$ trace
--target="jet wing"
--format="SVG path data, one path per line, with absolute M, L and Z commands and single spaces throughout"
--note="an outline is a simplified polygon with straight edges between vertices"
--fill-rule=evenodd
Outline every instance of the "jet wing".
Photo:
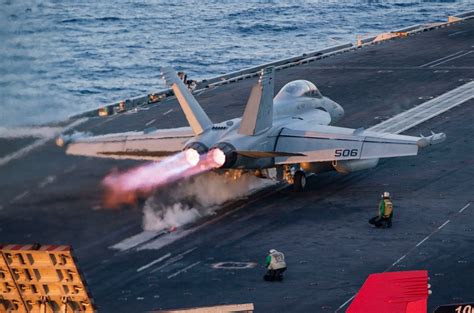
M 66 154 L 106 158 L 123 159 L 150 160 L 156 161 L 180 151 L 184 148 L 185 143 L 195 135 L 190 127 L 184 127 L 182 128 L 155 130 L 148 132 L 147 131 L 118 133 L 105 135 L 74 138 L 74 134 L 68 145 L 66 150 Z
M 419 147 L 422 147 L 440 142 L 444 140 L 445 134 L 434 134 L 428 137 L 418 137 L 368 131 L 361 129 L 354 129 L 331 126 L 319 125 L 314 125 L 305 129 L 293 127 L 291 128 L 283 128 L 278 137 L 275 149 L 275 151 L 290 153 L 298 153 L 303 155 L 285 156 L 275 158 L 275 164 L 284 164 L 306 162 L 315 162 L 345 160 L 360 159 L 370 159 L 416 155 Z M 307 124 L 302 127 L 306 128 Z

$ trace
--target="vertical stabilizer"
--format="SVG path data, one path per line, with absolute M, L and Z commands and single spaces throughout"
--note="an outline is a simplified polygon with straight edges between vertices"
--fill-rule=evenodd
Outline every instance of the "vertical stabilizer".
M 241 122 L 239 133 L 245 135 L 253 136 L 271 127 L 273 120 L 273 107 L 274 85 L 274 67 L 269 67 L 264 69 L 263 69 L 259 80 L 257 84 L 253 86 Z
M 185 114 L 186 118 L 194 133 L 198 135 L 204 132 L 205 130 L 213 125 L 211 121 L 207 115 L 194 97 L 189 90 L 184 84 L 182 80 L 178 77 L 174 69 L 170 67 L 165 67 L 161 69 L 163 78 L 167 85 L 171 87 L 181 107 Z

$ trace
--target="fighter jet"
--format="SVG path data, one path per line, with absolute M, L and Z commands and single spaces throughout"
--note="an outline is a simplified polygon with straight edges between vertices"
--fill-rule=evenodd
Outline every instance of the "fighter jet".
M 343 117 L 345 111 L 338 103 L 322 95 L 314 84 L 306 80 L 297 80 L 289 82 L 274 97 L 274 67 L 263 68 L 258 81 L 252 88 L 243 116 L 220 123 L 213 123 L 195 98 L 171 67 L 162 68 L 162 75 L 167 85 L 171 87 L 189 123 L 189 127 L 113 134 L 78 138 L 67 143 L 67 154 L 100 157 L 133 159 L 158 161 L 185 150 L 193 150 L 201 155 L 213 154 L 219 166 L 216 171 L 228 171 L 232 173 L 250 172 L 259 177 L 286 181 L 299 191 L 305 188 L 307 175 L 333 170 L 343 173 L 348 173 L 375 167 L 381 158 L 417 155 L 419 148 L 440 142 L 445 139 L 445 134 L 440 133 L 427 137 L 418 137 L 367 131 L 362 128 L 354 129 L 331 126 Z

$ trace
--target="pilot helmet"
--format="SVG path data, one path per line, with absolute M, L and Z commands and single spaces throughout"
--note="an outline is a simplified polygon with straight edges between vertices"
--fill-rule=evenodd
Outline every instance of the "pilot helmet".
M 385 198 L 389 198 L 390 197 L 390 193 L 386 191 L 384 193 L 383 191 L 382 197 Z
M 278 251 L 274 249 L 270 249 L 269 252 L 271 254 L 275 253 Z

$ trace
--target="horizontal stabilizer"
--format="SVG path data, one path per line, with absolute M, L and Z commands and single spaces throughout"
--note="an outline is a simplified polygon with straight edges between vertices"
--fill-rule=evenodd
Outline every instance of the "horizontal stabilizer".
M 210 119 L 189 90 L 184 84 L 182 80 L 178 77 L 174 69 L 170 67 L 165 67 L 161 69 L 163 78 L 167 85 L 171 87 L 181 107 L 185 114 L 186 118 L 194 133 L 198 135 L 202 133 L 213 125 Z
M 145 150 L 138 150 L 116 151 L 110 151 L 98 152 L 99 155 L 115 157 L 119 158 L 121 157 L 130 159 L 149 160 L 158 160 L 175 154 L 181 152 L 181 150 L 173 151 L 152 151 L 144 149 Z
M 147 160 L 158 161 L 183 149 L 187 141 L 193 137 L 193 131 L 188 127 L 183 128 L 165 129 L 148 132 L 129 132 L 95 136 L 90 135 L 70 139 L 66 144 L 66 153 L 72 155 L 118 159 L 124 159 Z
M 240 155 L 251 158 L 267 158 L 280 157 L 301 156 L 305 156 L 304 154 L 298 153 L 279 152 L 273 151 L 236 151 L 237 154 Z
M 287 128 L 283 128 L 278 137 L 275 150 L 278 151 L 292 153 L 300 153 L 305 156 L 297 156 L 277 157 L 275 164 L 288 164 L 306 162 L 315 162 L 374 159 L 417 155 L 419 147 L 441 141 L 444 134 L 438 134 L 428 137 L 418 137 L 384 133 L 369 131 L 361 129 L 354 130 L 354 129 L 332 126 L 318 125 L 304 125 L 304 127 Z

